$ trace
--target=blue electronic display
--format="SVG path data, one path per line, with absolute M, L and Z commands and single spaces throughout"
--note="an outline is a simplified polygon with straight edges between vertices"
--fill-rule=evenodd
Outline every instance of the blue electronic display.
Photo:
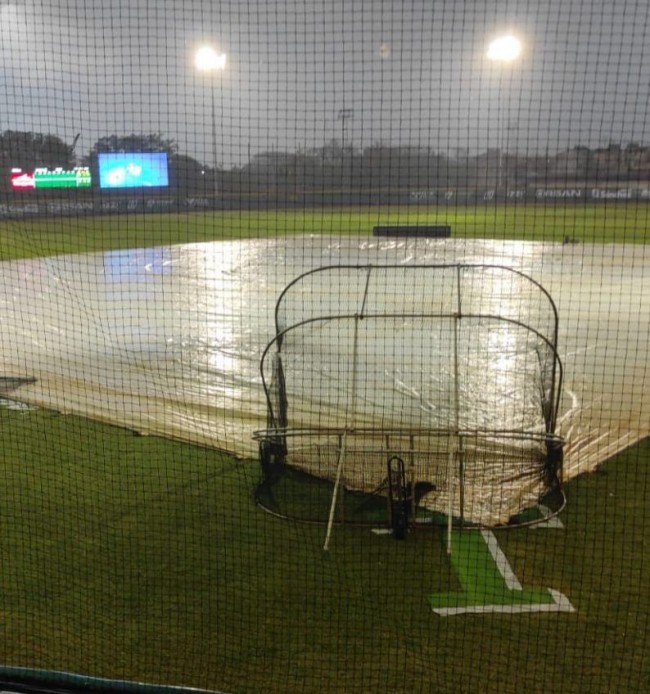
M 165 187 L 169 185 L 167 153 L 161 152 L 154 153 L 99 153 L 99 174 L 100 188 L 105 189 L 135 188 L 144 187 Z

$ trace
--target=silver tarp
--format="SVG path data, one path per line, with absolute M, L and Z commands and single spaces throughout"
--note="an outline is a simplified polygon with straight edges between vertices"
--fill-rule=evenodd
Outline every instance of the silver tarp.
M 650 294 L 649 249 L 640 245 L 564 245 L 513 241 L 397 240 L 297 236 L 263 241 L 220 242 L 4 262 L 0 264 L 0 358 L 3 376 L 36 378 L 10 395 L 27 403 L 130 427 L 143 433 L 155 433 L 214 446 L 243 457 L 258 453 L 251 433 L 266 426 L 267 409 L 259 369 L 261 352 L 275 333 L 274 308 L 279 292 L 295 277 L 312 268 L 334 264 L 484 263 L 502 265 L 523 271 L 541 283 L 553 297 L 559 309 L 559 352 L 566 371 L 557 427 L 565 439 L 565 477 L 588 470 L 650 432 Z M 425 394 L 413 392 L 398 372 L 382 382 L 393 384 L 396 396 L 412 403 L 416 412 L 430 414 L 437 404 Z M 498 384 L 486 382 L 478 391 L 481 412 L 504 412 L 503 407 L 489 401 Z M 341 333 L 322 334 L 321 348 L 330 353 L 345 347 Z M 489 353 L 505 360 L 517 358 L 507 344 L 499 344 Z M 416 337 L 405 325 L 401 346 L 406 359 Z M 400 287 L 387 296 L 399 297 L 414 288 Z M 501 343 L 509 337 L 497 331 L 489 338 Z M 314 305 L 323 300 L 317 295 L 306 298 Z M 441 365 L 432 365 L 432 380 Z

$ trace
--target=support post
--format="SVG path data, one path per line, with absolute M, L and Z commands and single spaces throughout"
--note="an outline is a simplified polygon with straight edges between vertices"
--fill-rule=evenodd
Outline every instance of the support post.
M 345 458 L 347 437 L 348 433 L 354 429 L 356 416 L 357 365 L 358 355 L 358 323 L 362 316 L 356 314 L 354 318 L 353 352 L 352 367 L 352 385 L 350 401 L 350 407 L 346 419 L 346 426 L 342 437 L 337 465 L 337 469 L 334 488 L 332 496 L 325 540 L 323 550 L 328 552 L 332 531 L 343 467 Z

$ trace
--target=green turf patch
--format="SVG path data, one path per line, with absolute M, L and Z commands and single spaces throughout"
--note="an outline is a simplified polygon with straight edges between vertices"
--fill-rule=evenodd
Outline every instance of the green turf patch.
M 499 611 L 504 608 L 514 611 L 542 611 L 556 603 L 551 593 L 547 590 L 524 589 L 519 583 L 502 555 L 497 559 L 490 550 L 487 538 L 480 531 L 454 531 L 451 538 L 450 549 L 450 558 L 463 589 L 461 593 L 444 593 L 431 596 L 430 601 L 434 611 L 440 614 L 488 613 Z M 496 546 L 496 540 L 491 533 L 489 537 Z

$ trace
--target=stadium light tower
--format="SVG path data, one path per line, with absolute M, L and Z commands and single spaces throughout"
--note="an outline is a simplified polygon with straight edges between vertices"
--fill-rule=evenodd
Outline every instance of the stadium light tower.
M 354 112 L 353 109 L 347 108 L 341 108 L 337 114 L 337 118 L 341 123 L 341 173 L 343 173 L 345 166 L 345 157 L 346 143 L 347 125 L 348 121 L 352 120 L 354 116 Z M 350 155 L 350 171 L 352 166 L 352 152 Z
M 503 153 L 504 143 L 506 139 L 505 130 L 509 128 L 510 104 L 509 93 L 504 98 L 504 88 L 503 81 L 504 73 L 507 67 L 516 63 L 523 53 L 523 42 L 511 32 L 497 37 L 490 42 L 487 51 L 487 58 L 501 68 L 499 74 L 499 85 L 497 122 L 497 133 L 499 138 L 498 155 L 497 189 L 503 184 Z M 503 100 L 507 106 L 507 113 L 505 119 L 503 113 Z M 507 156 L 508 143 L 505 143 Z
M 227 57 L 225 53 L 215 50 L 211 45 L 203 45 L 196 51 L 194 63 L 197 70 L 204 74 L 221 76 L 225 70 L 227 62 Z M 215 95 L 217 88 L 221 86 L 221 79 L 213 81 L 211 88 L 211 116 L 213 155 L 214 177 L 214 190 L 215 196 L 218 191 L 217 176 L 217 139 L 216 118 Z

